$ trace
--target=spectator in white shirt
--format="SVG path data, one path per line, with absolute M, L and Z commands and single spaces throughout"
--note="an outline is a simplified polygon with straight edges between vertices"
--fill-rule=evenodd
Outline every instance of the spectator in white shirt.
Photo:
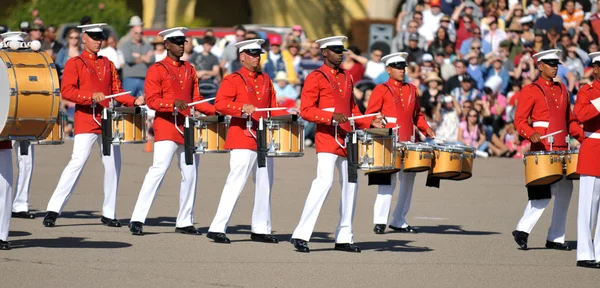
M 419 33 L 425 37 L 428 42 L 432 42 L 434 40 L 435 34 L 440 25 L 440 20 L 444 15 L 441 11 L 441 5 L 440 0 L 429 0 L 430 9 L 422 11 L 423 19 L 423 25 L 419 28 Z
M 116 49 L 117 45 L 117 42 L 114 36 L 110 35 L 107 39 L 108 40 L 102 42 L 102 47 L 98 53 L 99 56 L 103 56 L 107 58 L 114 64 L 116 69 L 120 71 L 123 61 L 119 58 L 122 58 L 122 55 L 118 55 L 121 53 Z
M 507 35 L 505 31 L 498 29 L 498 19 L 494 16 L 488 16 L 487 18 L 482 20 L 480 29 L 481 29 L 483 37 L 481 38 L 491 44 L 492 51 L 498 51 L 499 46 L 501 42 L 507 39 Z

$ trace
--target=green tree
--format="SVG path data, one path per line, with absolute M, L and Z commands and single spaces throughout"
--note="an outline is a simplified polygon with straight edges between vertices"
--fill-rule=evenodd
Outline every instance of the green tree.
M 64 23 L 75 22 L 79 23 L 80 19 L 86 15 L 91 17 L 94 23 L 106 23 L 113 27 L 120 36 L 125 35 L 128 30 L 128 23 L 131 16 L 136 14 L 128 8 L 125 0 L 24 0 L 13 6 L 4 8 L 2 17 L 11 30 L 16 31 L 19 29 L 19 24 L 23 21 L 33 21 L 32 11 L 39 10 L 39 17 L 43 19 L 46 25 L 52 24 L 57 25 Z

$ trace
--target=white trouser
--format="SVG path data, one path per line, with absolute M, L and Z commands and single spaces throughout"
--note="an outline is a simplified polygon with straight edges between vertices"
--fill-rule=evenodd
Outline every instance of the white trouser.
M 600 178 L 598 177 L 581 175 L 580 182 L 578 212 L 577 249 L 577 261 L 590 260 L 600 260 L 600 221 L 596 221 L 600 207 Z M 595 224 L 595 229 L 594 242 L 592 239 L 592 233 Z
M 17 164 L 17 181 L 14 190 L 14 198 L 12 206 L 12 212 L 28 212 L 29 210 L 28 199 L 34 164 L 34 145 L 29 145 L 28 155 L 21 155 L 20 141 L 14 141 L 13 144 L 14 150 L 16 154 Z
M 266 167 L 258 168 L 256 151 L 241 149 L 233 149 L 230 153 L 230 170 L 222 194 L 216 214 L 209 228 L 208 232 L 222 233 L 226 233 L 227 226 L 240 194 L 244 187 L 248 177 L 252 171 L 253 180 L 255 184 L 255 194 L 251 230 L 255 234 L 271 234 L 272 230 L 271 215 L 271 192 L 273 181 L 273 166 L 274 162 L 272 157 L 267 157 Z
M 292 238 L 309 241 L 311 236 L 320 211 L 324 203 L 333 184 L 335 167 L 337 167 L 340 176 L 339 180 L 341 185 L 340 220 L 336 233 L 336 243 L 354 243 L 352 225 L 355 208 L 355 203 L 358 184 L 348 182 L 347 158 L 329 153 L 317 153 L 318 159 L 317 176 L 313 182 L 304 207 L 300 221 L 293 234 Z
M 0 240 L 7 241 L 10 225 L 11 215 L 12 193 L 13 174 L 12 171 L 12 151 L 9 149 L 0 149 Z
M 397 184 L 396 175 L 400 183 L 399 194 L 391 223 L 392 226 L 401 228 L 405 228 L 409 226 L 406 220 L 406 216 L 410 208 L 415 177 L 417 173 L 413 172 L 402 172 L 395 173 L 391 175 L 392 179 L 391 185 L 379 185 L 378 192 L 374 206 L 374 224 L 387 224 L 393 193 Z
M 183 145 L 179 145 L 172 141 L 164 140 L 154 143 L 154 149 L 153 164 L 149 169 L 145 178 L 130 221 L 140 222 L 144 223 L 148 213 L 162 184 L 163 179 L 172 161 L 174 154 L 177 154 L 178 164 L 182 178 L 180 186 L 179 203 L 179 210 L 176 222 L 176 227 L 183 228 L 189 226 L 193 226 L 193 217 L 195 200 L 197 183 L 197 174 L 199 163 L 199 156 L 194 154 L 193 161 L 193 165 L 186 165 L 185 160 L 185 150 Z
M 564 243 L 565 239 L 565 233 L 567 213 L 572 193 L 573 187 L 572 181 L 564 179 L 550 186 L 551 192 L 555 199 L 551 225 L 548 231 L 547 240 L 553 242 Z M 543 213 L 546 207 L 549 203 L 551 199 L 542 199 L 538 200 L 529 200 L 523 215 L 518 224 L 516 230 L 528 233 L 530 233 L 537 222 Z
M 98 143 L 100 147 L 100 153 L 104 169 L 104 199 L 102 211 L 102 216 L 112 219 L 116 219 L 116 202 L 121 166 L 121 158 L 120 147 L 111 145 L 111 156 L 104 156 L 102 153 L 101 134 L 86 133 L 75 135 L 74 140 L 73 152 L 70 160 L 63 172 L 56 188 L 47 206 L 47 210 L 61 214 L 66 203 L 72 194 L 81 174 L 81 172 L 85 165 L 90 155 L 94 142 Z

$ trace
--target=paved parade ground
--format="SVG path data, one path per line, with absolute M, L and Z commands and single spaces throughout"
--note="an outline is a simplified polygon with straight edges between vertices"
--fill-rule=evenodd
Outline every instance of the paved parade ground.
M 42 227 L 43 212 L 72 151 L 72 140 L 61 146 L 38 146 L 35 155 L 35 167 L 30 195 L 32 212 L 36 212 L 36 220 L 12 219 L 9 239 L 14 249 L 0 252 L 0 287 L 386 287 L 598 287 L 600 280 L 599 270 L 576 267 L 576 253 L 545 249 L 544 244 L 551 217 L 551 207 L 547 210 L 529 237 L 529 251 L 518 250 L 511 233 L 523 212 L 527 199 L 524 184 L 524 163 L 516 159 L 476 159 L 474 178 L 460 182 L 442 182 L 442 189 L 426 188 L 424 173 L 417 176 L 411 209 L 408 215 L 408 222 L 421 230 L 419 234 L 390 233 L 374 235 L 372 220 L 376 186 L 367 186 L 367 178 L 361 175 L 354 224 L 355 242 L 363 249 L 361 254 L 334 251 L 334 234 L 338 220 L 340 189 L 337 180 L 322 210 L 310 244 L 311 254 L 298 253 L 288 241 L 297 224 L 316 169 L 316 156 L 313 148 L 308 148 L 304 157 L 275 159 L 275 182 L 272 195 L 272 218 L 274 233 L 280 239 L 280 244 L 266 244 L 249 241 L 254 188 L 251 178 L 243 191 L 227 231 L 232 244 L 216 244 L 204 236 L 191 236 L 173 233 L 177 211 L 180 175 L 174 161 L 148 216 L 143 237 L 132 236 L 126 228 L 145 175 L 152 162 L 152 154 L 142 152 L 143 145 L 122 145 L 123 164 L 117 210 L 124 227 L 113 229 L 100 224 L 100 212 L 103 196 L 102 187 L 103 169 L 96 146 L 74 192 L 55 228 Z M 215 214 L 224 183 L 229 171 L 229 154 L 201 156 L 194 224 L 205 234 Z M 578 186 L 576 182 L 568 217 L 567 240 L 576 247 L 576 221 Z

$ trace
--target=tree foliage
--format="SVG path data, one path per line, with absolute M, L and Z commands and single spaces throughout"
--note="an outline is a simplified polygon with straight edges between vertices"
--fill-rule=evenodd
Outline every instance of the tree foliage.
M 87 16 L 91 17 L 94 23 L 106 23 L 112 26 L 120 36 L 127 34 L 128 29 L 127 25 L 131 16 L 136 14 L 128 8 L 125 0 L 28 0 L 24 0 L 15 5 L 4 9 L 2 17 L 11 30 L 18 31 L 20 23 L 24 21 L 33 21 L 33 13 L 35 10 L 39 11 L 39 17 L 44 20 L 45 25 L 53 24 L 57 26 L 63 23 L 75 22 L 79 23 L 83 16 Z

